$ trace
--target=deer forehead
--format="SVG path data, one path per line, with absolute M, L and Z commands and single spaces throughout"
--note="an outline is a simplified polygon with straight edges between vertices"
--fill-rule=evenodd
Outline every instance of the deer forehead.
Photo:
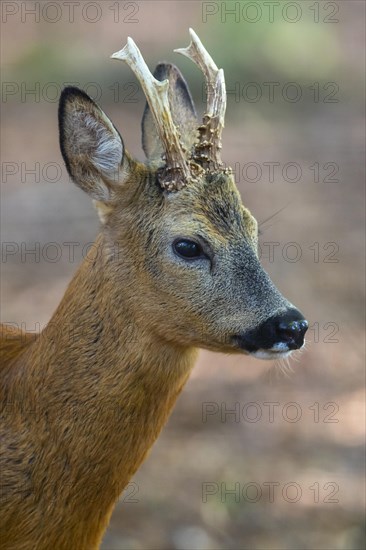
M 179 193 L 164 193 L 156 186 L 157 192 L 149 197 L 150 206 L 150 216 L 145 217 L 147 229 L 150 221 L 155 229 L 170 235 L 177 235 L 194 237 L 195 233 L 205 236 L 219 245 L 229 242 L 240 242 L 244 239 L 257 240 L 257 222 L 250 212 L 243 204 L 232 175 L 219 174 L 215 175 L 209 175 L 180 190 Z M 142 214 L 137 197 L 136 202 L 136 211 L 138 218 Z M 142 200 L 147 200 L 144 193 Z

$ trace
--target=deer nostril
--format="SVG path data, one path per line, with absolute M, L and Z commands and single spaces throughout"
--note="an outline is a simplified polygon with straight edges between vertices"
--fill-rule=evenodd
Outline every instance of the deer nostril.
M 290 345 L 293 344 L 294 347 L 297 347 L 302 344 L 305 333 L 308 327 L 308 324 L 306 320 L 299 320 L 301 321 L 284 322 L 280 322 L 278 326 L 278 333 L 281 340 Z
M 278 327 L 281 333 L 287 333 L 291 335 L 292 335 L 300 330 L 300 327 L 298 321 L 294 321 L 290 323 L 282 322 L 279 323 Z

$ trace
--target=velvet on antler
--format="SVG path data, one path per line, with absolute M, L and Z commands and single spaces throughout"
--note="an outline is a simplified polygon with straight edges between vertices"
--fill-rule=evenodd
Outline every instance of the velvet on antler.
M 186 151 L 180 140 L 179 130 L 174 123 L 169 100 L 169 80 L 159 81 L 151 73 L 133 39 L 129 37 L 126 46 L 121 50 L 115 53 L 110 57 L 125 61 L 139 80 L 154 118 L 157 130 L 164 149 L 164 155 L 165 165 L 158 170 L 159 181 L 163 189 L 170 191 L 177 191 L 195 179 L 200 172 L 207 171 L 214 171 L 225 170 L 220 155 L 222 130 L 224 126 L 224 119 L 226 108 L 226 90 L 223 70 L 218 68 L 194 31 L 190 29 L 191 42 L 189 47 L 173 50 L 191 59 L 201 70 L 205 74 L 207 91 L 207 106 L 202 125 L 198 127 L 198 140 L 194 145 L 192 151 Z

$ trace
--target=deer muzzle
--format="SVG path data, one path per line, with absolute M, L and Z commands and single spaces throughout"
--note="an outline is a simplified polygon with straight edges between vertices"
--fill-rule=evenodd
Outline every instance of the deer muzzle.
M 273 316 L 254 329 L 247 331 L 242 334 L 235 336 L 234 340 L 239 347 L 257 358 L 268 359 L 278 358 L 287 356 L 291 351 L 303 348 L 305 334 L 308 328 L 308 323 L 303 316 L 300 311 L 294 308 L 290 308 L 283 312 Z

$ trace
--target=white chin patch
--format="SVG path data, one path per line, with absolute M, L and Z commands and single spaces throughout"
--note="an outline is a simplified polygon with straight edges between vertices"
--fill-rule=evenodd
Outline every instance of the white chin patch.
M 289 350 L 287 344 L 283 343 L 278 343 L 271 348 L 267 350 L 263 349 L 259 349 L 258 351 L 250 353 L 250 355 L 258 359 L 271 360 L 277 359 L 284 358 L 289 356 L 293 350 Z

